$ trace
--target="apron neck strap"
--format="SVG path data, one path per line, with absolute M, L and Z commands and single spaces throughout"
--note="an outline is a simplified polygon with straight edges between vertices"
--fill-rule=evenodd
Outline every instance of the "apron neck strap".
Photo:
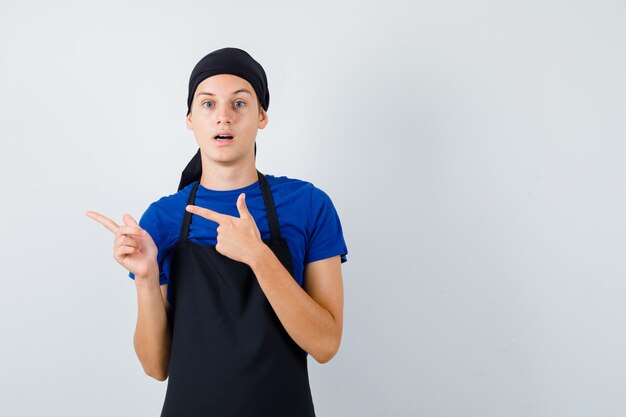
M 185 209 L 185 212 L 179 238 L 180 241 L 187 241 L 187 240 L 192 214 Z M 196 192 L 200 182 L 198 179 L 192 188 L 186 205 L 194 205 Z
M 276 211 L 274 203 L 273 196 L 270 189 L 270 185 L 264 175 L 257 170 L 259 181 L 261 188 L 263 196 L 270 229 L 270 233 L 272 242 L 278 242 L 281 238 L 280 230 Z

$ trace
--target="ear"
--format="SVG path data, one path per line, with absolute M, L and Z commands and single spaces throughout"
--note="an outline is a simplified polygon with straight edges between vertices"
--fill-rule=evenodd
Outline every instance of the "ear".
M 189 130 L 193 130 L 192 118 L 191 117 L 191 111 L 186 117 L 186 125 Z
M 268 116 L 265 110 L 263 109 L 261 109 L 259 115 L 259 129 L 262 129 L 267 125 L 268 121 Z

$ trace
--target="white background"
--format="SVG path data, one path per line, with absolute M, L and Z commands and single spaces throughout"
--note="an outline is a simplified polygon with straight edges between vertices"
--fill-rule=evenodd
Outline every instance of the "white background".
M 343 271 L 345 287 L 344 333 L 340 352 L 324 366 L 308 357 L 312 392 L 318 416 L 626 416 L 625 154 L 626 122 L 626 7 L 623 1 L 457 1 L 313 2 L 83 2 L 2 2 L 0 6 L 0 112 L 2 219 L 0 309 L 0 416 L 158 416 L 167 384 L 145 376 L 132 345 L 137 310 L 135 285 L 112 257 L 113 235 L 83 213 L 93 209 L 118 220 L 127 212 L 138 218 L 152 201 L 176 191 L 180 173 L 198 147 L 184 123 L 188 77 L 199 58 L 226 45 L 245 49 L 266 68 L 270 89 L 269 125 L 258 134 L 257 168 L 262 172 L 307 180 L 330 194 L 340 216 L 349 252 Z

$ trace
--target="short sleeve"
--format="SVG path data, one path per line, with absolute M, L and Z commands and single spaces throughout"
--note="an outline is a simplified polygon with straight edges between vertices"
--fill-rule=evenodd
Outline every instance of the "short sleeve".
M 159 212 L 157 204 L 153 203 L 146 209 L 139 222 L 139 226 L 144 229 L 149 233 L 158 249 L 157 259 L 157 263 L 159 267 L 159 281 L 160 285 L 168 284 L 168 277 L 166 272 L 169 265 L 169 259 L 171 243 L 166 228 L 161 225 Z M 134 280 L 136 276 L 131 272 L 129 272 L 129 277 Z
M 340 255 L 342 263 L 346 262 L 348 250 L 344 238 L 341 223 L 337 212 L 329 196 L 323 191 L 317 188 L 313 187 L 311 199 L 309 218 L 310 223 L 308 229 L 309 230 L 304 261 L 305 264 L 335 256 Z

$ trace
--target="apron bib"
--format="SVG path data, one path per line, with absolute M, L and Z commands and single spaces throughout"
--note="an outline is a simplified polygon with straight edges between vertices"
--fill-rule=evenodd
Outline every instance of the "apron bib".
M 172 340 L 168 382 L 161 417 L 314 417 L 315 413 L 310 390 L 307 366 L 307 353 L 295 343 L 283 327 L 259 285 L 254 273 L 248 265 L 231 259 L 217 252 L 214 245 L 203 245 L 187 240 L 192 214 L 186 211 L 181 229 L 181 234 L 173 253 L 168 291 L 172 306 L 171 314 Z M 270 238 L 263 240 L 289 272 L 294 276 L 291 256 L 286 240 L 281 237 L 272 194 L 265 176 L 257 171 L 270 227 Z M 194 204 L 199 181 L 191 189 L 188 204 Z

